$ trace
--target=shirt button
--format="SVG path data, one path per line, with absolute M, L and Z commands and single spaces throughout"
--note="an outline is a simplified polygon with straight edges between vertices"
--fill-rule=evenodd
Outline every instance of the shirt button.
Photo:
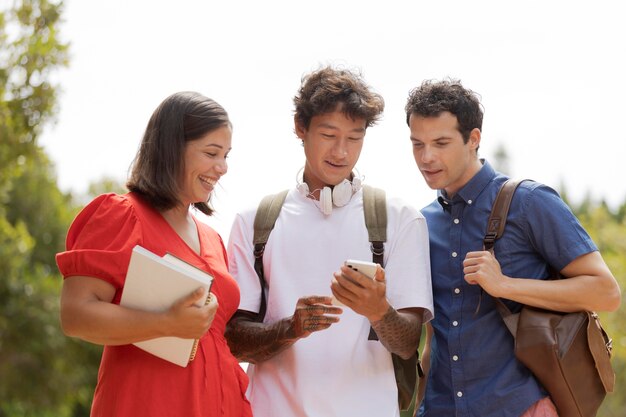
M 452 361 L 458 361 L 458 356 L 457 355 L 453 355 L 452 359 L 454 360 Z
M 457 252 L 452 252 L 452 257 L 457 257 L 458 256 Z
M 455 219 L 452 221 L 456 224 L 459 224 L 460 220 L 459 222 L 459 219 Z
M 452 324 L 454 327 L 458 326 L 458 320 L 457 322 L 456 320 L 452 322 Z
M 463 393 L 460 391 L 456 394 L 458 398 L 459 396 L 459 398 L 463 396 Z
M 474 202 L 471 200 L 472 199 L 468 200 L 468 204 L 470 205 Z
M 458 288 L 455 288 L 454 291 L 455 294 L 458 294 L 462 291 Z

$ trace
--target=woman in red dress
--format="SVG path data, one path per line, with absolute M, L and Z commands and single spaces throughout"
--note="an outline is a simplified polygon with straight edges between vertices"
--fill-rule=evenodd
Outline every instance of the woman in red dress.
M 183 416 L 187 417 L 252 416 L 246 396 L 247 377 L 230 351 L 223 335 L 226 324 L 239 305 L 239 288 L 227 270 L 226 254 L 220 235 L 193 216 L 193 208 L 211 216 L 210 196 L 217 182 L 227 171 L 226 159 L 231 148 L 232 127 L 226 112 L 218 103 L 197 93 L 181 92 L 168 97 L 153 113 L 134 161 L 127 185 L 130 192 L 124 195 L 107 194 L 97 197 L 80 212 L 69 229 L 65 252 L 57 254 L 56 261 L 64 279 L 61 297 L 61 325 L 67 335 L 104 346 L 91 413 L 95 417 Z M 214 277 L 209 304 L 197 308 L 196 303 L 207 298 L 206 290 L 200 289 L 178 301 L 168 310 L 156 313 L 130 309 L 119 305 L 132 248 L 140 245 L 160 256 L 168 252 L 210 273 Z M 135 347 L 132 343 L 164 336 L 200 339 L 195 357 L 185 368 L 169 362 Z

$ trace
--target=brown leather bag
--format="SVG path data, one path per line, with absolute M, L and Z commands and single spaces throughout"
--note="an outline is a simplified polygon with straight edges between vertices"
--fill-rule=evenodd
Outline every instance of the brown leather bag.
M 496 306 L 509 330 L 515 338 L 515 354 L 518 360 L 528 368 L 549 393 L 561 417 L 595 417 L 598 410 L 607 393 L 613 392 L 615 379 L 615 375 L 610 362 L 612 342 L 602 327 L 596 313 L 587 311 L 565 313 L 524 306 L 520 312 L 513 314 L 500 299 L 496 299 Z M 510 203 L 517 186 L 523 181 L 508 180 L 501 188 L 495 201 L 488 223 L 488 229 L 484 241 L 484 249 L 492 252 L 495 241 L 503 234 Z M 561 277 L 557 274 L 556 279 Z

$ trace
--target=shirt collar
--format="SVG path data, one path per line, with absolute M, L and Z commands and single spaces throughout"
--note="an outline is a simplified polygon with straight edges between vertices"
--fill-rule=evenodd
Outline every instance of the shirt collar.
M 475 202 L 478 196 L 492 180 L 497 175 L 496 172 L 487 160 L 481 159 L 482 167 L 455 195 L 454 197 L 450 199 L 445 192 L 445 190 L 438 190 L 437 195 L 437 199 L 445 211 L 450 211 L 452 205 L 462 201 L 466 204 L 471 205 Z

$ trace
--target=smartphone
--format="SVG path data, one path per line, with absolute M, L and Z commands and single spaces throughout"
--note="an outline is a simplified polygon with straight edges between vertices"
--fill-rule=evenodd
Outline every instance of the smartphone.
M 362 273 L 369 278 L 374 279 L 375 274 L 377 269 L 377 264 L 372 262 L 355 260 L 349 259 L 344 262 L 344 265 L 352 269 Z M 344 304 L 342 303 L 333 296 L 332 299 L 332 304 L 339 306 L 344 306 Z
M 355 260 L 349 259 L 344 262 L 345 265 L 354 270 L 360 272 L 366 276 L 373 279 L 375 275 L 377 268 L 377 264 L 372 262 Z

